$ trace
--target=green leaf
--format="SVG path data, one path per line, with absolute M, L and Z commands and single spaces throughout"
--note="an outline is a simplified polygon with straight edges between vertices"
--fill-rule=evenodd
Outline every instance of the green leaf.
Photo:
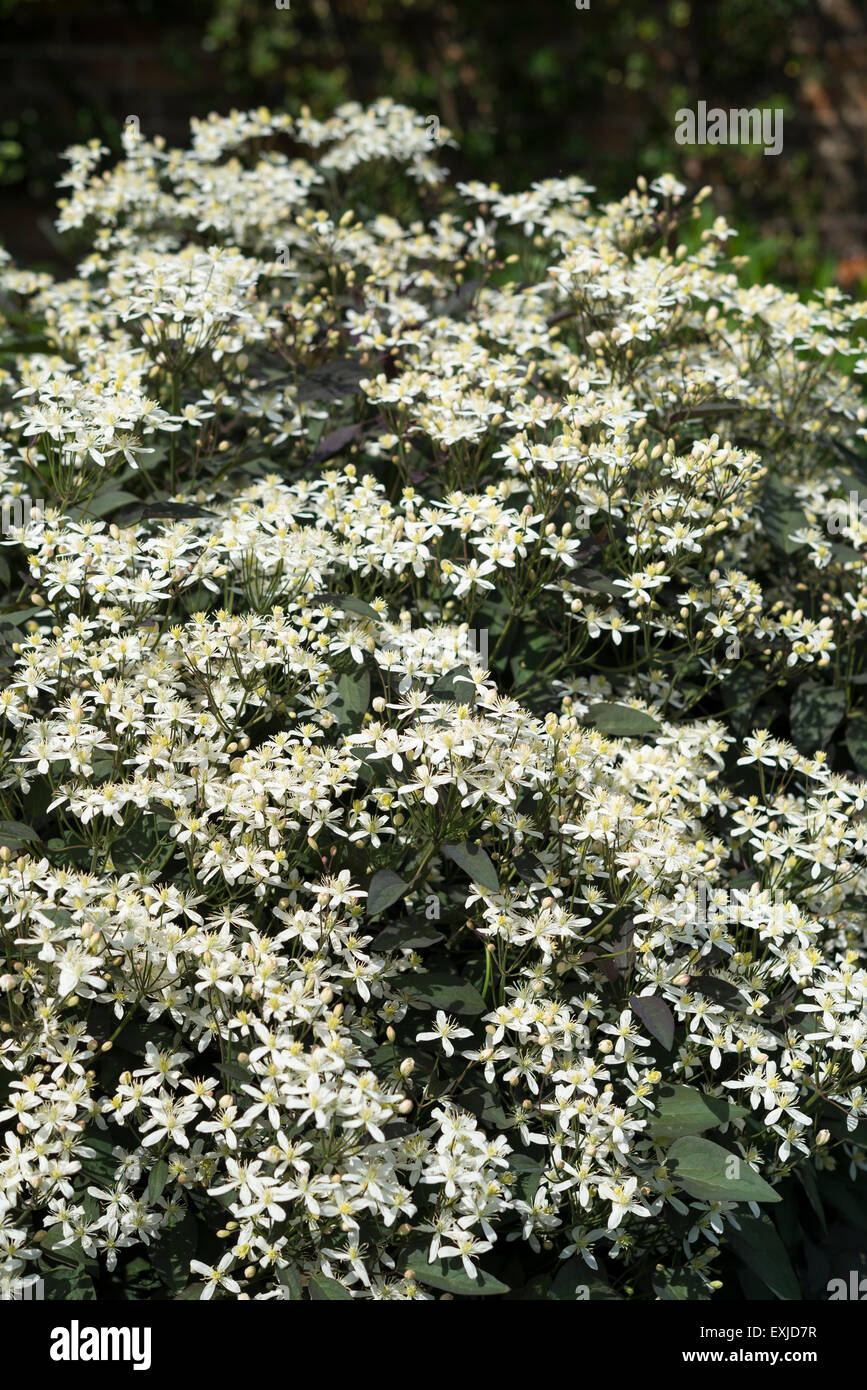
M 860 715 L 848 720 L 846 727 L 846 742 L 854 766 L 859 773 L 867 773 L 867 717 Z
M 623 590 L 616 587 L 613 581 L 595 569 L 589 568 L 573 570 L 569 576 L 569 583 L 582 591 L 598 593 L 604 593 L 615 598 L 623 598 Z
M 863 556 L 861 552 L 849 545 L 841 543 L 832 543 L 830 549 L 835 560 L 844 563 L 859 563 L 863 562 Z
M 552 659 L 563 658 L 562 635 L 555 635 L 548 632 L 534 633 L 532 624 L 513 637 L 514 648 L 509 657 L 509 663 L 514 685 L 518 687 L 536 679 L 539 673 L 552 665 Z
M 673 1044 L 675 1028 L 675 1019 L 667 1003 L 658 996 L 642 996 L 630 995 L 629 1000 L 630 1008 L 644 1026 L 667 1052 Z
M 384 615 L 377 613 L 372 606 L 363 600 L 353 595 L 342 595 L 328 592 L 324 592 L 317 595 L 310 600 L 310 605 L 320 607 L 329 605 L 341 610 L 380 622 Z
M 766 480 L 760 510 L 762 526 L 775 548 L 783 554 L 791 556 L 801 545 L 789 539 L 790 534 L 807 526 L 807 518 L 791 493 L 775 474 L 771 473 Z
M 0 340 L 0 354 L 7 355 L 17 355 L 23 353 L 40 352 L 51 353 L 57 350 L 47 338 L 33 336 L 26 338 Z
M 86 508 L 80 509 L 83 515 L 100 518 L 123 506 L 137 503 L 140 499 L 131 493 L 120 489 L 111 489 L 99 493 L 91 499 Z
M 763 693 L 768 682 L 766 671 L 749 666 L 746 662 L 742 662 L 725 678 L 720 687 L 729 722 L 737 735 L 742 736 L 754 726 L 752 722 L 752 709 Z
M 675 1270 L 663 1269 L 653 1277 L 653 1287 L 661 1301 L 711 1301 L 712 1295 L 705 1283 L 693 1270 L 683 1267 Z
M 577 1258 L 564 1262 L 552 1280 L 547 1297 L 561 1301 L 623 1301 L 603 1279 L 591 1272 L 582 1259 Z
M 526 1154 L 514 1153 L 509 1156 L 509 1167 L 516 1177 L 514 1188 L 519 1194 L 521 1199 L 529 1204 L 532 1204 L 542 1178 L 545 1165 Z
M 352 1296 L 348 1289 L 337 1281 L 317 1272 L 310 1277 L 309 1287 L 311 1299 L 315 1301 L 352 1301 Z
M 403 1255 L 401 1263 L 402 1269 L 412 1269 L 417 1281 L 435 1289 L 463 1296 L 487 1296 L 508 1294 L 510 1287 L 478 1267 L 478 1278 L 470 1279 L 460 1261 L 444 1261 L 439 1259 L 429 1262 L 427 1248 L 419 1247 Z
M 290 1263 L 278 1271 L 278 1281 L 286 1292 L 286 1298 L 291 1301 L 301 1301 L 303 1294 L 303 1286 L 300 1272 L 294 1264 Z
M 497 872 L 488 855 L 479 845 L 465 841 L 459 843 L 447 842 L 442 844 L 441 848 L 444 855 L 458 865 L 467 875 L 473 883 L 477 883 L 491 892 L 498 892 L 500 887 Z
M 218 1069 L 222 1076 L 241 1085 L 255 1084 L 255 1073 L 241 1063 L 233 1061 L 219 1064 Z
M 823 1232 L 827 1232 L 827 1225 L 824 1210 L 819 1192 L 815 1171 L 810 1161 L 802 1161 L 795 1169 L 795 1175 L 803 1186 L 811 1206 L 819 1219 Z
M 107 755 L 94 754 L 92 762 L 93 775 L 91 779 L 91 785 L 109 778 L 113 772 L 114 768 L 114 757 Z
M 156 1243 L 149 1247 L 149 1258 L 172 1296 L 176 1297 L 186 1286 L 190 1276 L 190 1261 L 195 1256 L 198 1244 L 198 1223 L 189 1211 L 163 1227 Z
M 844 1216 L 848 1222 L 861 1230 L 867 1230 L 867 1206 L 860 1191 L 852 1184 L 836 1175 L 822 1173 L 820 1184 L 822 1198 Z
M 803 1296 L 784 1244 L 767 1214 L 756 1216 L 744 1214 L 737 1217 L 740 1231 L 729 1225 L 726 1232 L 728 1243 L 737 1255 L 774 1295 L 781 1300 L 801 1300 Z
M 662 727 L 657 721 L 644 712 L 620 703 L 601 702 L 590 706 L 585 717 L 586 721 L 593 724 L 601 733 L 616 737 L 625 737 L 638 736 L 660 732 Z
M 117 1159 L 113 1153 L 114 1143 L 90 1127 L 83 1137 L 84 1146 L 93 1151 L 93 1157 L 83 1158 L 82 1169 L 90 1181 L 105 1186 L 111 1182 L 117 1169 Z
M 669 1149 L 666 1160 L 675 1183 L 697 1199 L 712 1201 L 728 1201 L 779 1202 L 782 1198 L 743 1159 L 709 1140 L 691 1135 L 678 1139 Z
M 160 1159 L 149 1173 L 147 1189 L 149 1203 L 155 1203 L 161 1195 L 166 1185 L 169 1173 L 168 1164 L 165 1159 Z
M 733 1117 L 731 1104 L 724 1099 L 711 1097 L 692 1087 L 680 1084 L 662 1086 L 655 1092 L 655 1114 L 648 1120 L 647 1133 L 655 1139 L 677 1139 L 698 1134 L 725 1124 Z
M 402 976 L 402 984 L 414 1006 L 424 1006 L 443 1010 L 447 1013 L 474 1016 L 482 1013 L 487 1006 L 479 991 L 464 978 L 436 972 L 412 977 Z
M 445 940 L 444 935 L 427 922 L 416 924 L 406 921 L 389 924 L 376 936 L 371 944 L 377 951 L 392 951 L 403 949 L 420 950 Z
M 622 1301 L 616 1293 L 578 1257 L 573 1257 L 561 1263 L 553 1275 L 542 1275 L 532 1280 L 529 1285 L 509 1295 L 511 1299 L 538 1301 Z
M 165 1297 L 166 1291 L 159 1275 L 150 1260 L 149 1254 L 131 1257 L 124 1263 L 122 1277 L 124 1297 L 132 1301 L 140 1301 Z
M 403 896 L 409 887 L 409 883 L 405 881 L 392 871 L 387 869 L 377 870 L 371 878 L 368 889 L 367 906 L 367 916 L 375 916 L 382 912 Z
M 74 1268 L 60 1268 L 46 1271 L 44 1275 L 44 1297 L 46 1301 L 56 1302 L 85 1301 L 95 1301 L 97 1297 L 91 1278 L 80 1265 Z
M 826 1117 L 823 1121 L 823 1127 L 827 1128 L 835 1139 L 863 1148 L 867 1148 L 867 1121 L 859 1121 L 850 1131 L 847 1121 L 835 1117 Z
M 23 823 L 12 820 L 2 820 L 0 824 L 0 845 L 6 845 L 12 848 L 16 848 L 23 844 L 33 842 L 39 842 L 40 837 L 33 827 Z
M 752 870 L 747 869 L 736 874 L 727 880 L 727 888 L 736 890 L 749 889 L 755 884 L 759 884 L 759 880 L 756 875 Z
M 481 1086 L 461 1090 L 461 1104 L 481 1121 L 483 1126 L 504 1129 L 515 1128 L 516 1120 L 509 1116 L 498 1102 L 497 1098 L 487 1086 Z
M 469 672 L 469 668 L 465 665 L 460 665 L 447 672 L 436 681 L 431 688 L 431 694 L 443 700 L 447 699 L 452 700 L 456 703 L 471 705 L 475 698 L 475 682 Z
M 15 609 L 7 611 L 0 611 L 0 623 L 14 625 L 24 625 L 32 619 L 36 619 L 37 615 L 45 613 L 45 608 L 33 607 L 22 608 L 24 609 Z
M 338 698 L 330 707 L 340 725 L 346 724 L 357 725 L 369 706 L 371 682 L 369 673 L 364 666 L 352 672 L 343 673 L 337 677 L 336 684 Z
M 793 741 L 802 752 L 812 755 L 818 749 L 825 749 L 830 739 L 846 712 L 846 697 L 843 691 L 812 681 L 807 681 L 797 687 L 790 709 L 790 722 Z
M 60 1245 L 64 1238 L 61 1224 L 57 1223 L 49 1229 L 40 1244 L 42 1250 L 52 1251 L 52 1256 L 66 1265 L 84 1265 L 86 1257 L 80 1242 L 76 1241 L 66 1245 Z
M 189 503 L 178 503 L 167 500 L 151 502 L 143 502 L 133 498 L 132 504 L 124 503 L 114 519 L 118 526 L 128 528 L 140 522 L 165 520 L 175 522 L 200 518 L 216 517 L 218 514 L 211 510 Z M 130 494 L 119 494 L 126 498 Z

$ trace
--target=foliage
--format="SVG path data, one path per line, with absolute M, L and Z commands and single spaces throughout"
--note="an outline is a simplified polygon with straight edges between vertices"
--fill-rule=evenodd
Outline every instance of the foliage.
M 864 24 L 851 7 L 831 6 L 820 12 L 806 0 L 718 0 L 712 7 L 683 0 L 594 0 L 588 11 L 578 11 L 570 0 L 540 0 L 531 7 L 490 0 L 316 0 L 279 9 L 271 0 L 190 0 L 182 8 L 162 0 L 78 0 L 73 9 L 59 0 L 2 0 L 8 35 L 27 57 L 0 113 L 0 187 L 7 186 L 6 205 L 22 219 L 29 204 L 50 197 L 58 146 L 95 137 L 118 149 L 126 113 L 138 112 L 144 131 L 172 136 L 193 113 L 264 104 L 290 109 L 305 103 L 319 119 L 348 99 L 368 103 L 383 92 L 443 121 L 461 140 L 455 163 L 461 174 L 521 186 L 541 177 L 579 173 L 607 197 L 618 197 L 638 162 L 649 178 L 670 169 L 690 184 L 715 183 L 753 275 L 808 288 L 833 283 L 839 257 L 851 284 L 864 272 L 858 258 L 861 172 L 838 137 L 848 129 L 857 148 L 858 109 L 839 50 L 857 52 Z M 676 111 L 701 99 L 720 107 L 778 106 L 785 114 L 784 153 L 770 160 L 753 148 L 682 148 L 673 141 Z M 125 56 L 113 73 L 100 55 L 107 34 Z M 63 246 L 45 244 L 43 254 L 58 258 Z M 841 230 L 854 225 L 854 242 Z

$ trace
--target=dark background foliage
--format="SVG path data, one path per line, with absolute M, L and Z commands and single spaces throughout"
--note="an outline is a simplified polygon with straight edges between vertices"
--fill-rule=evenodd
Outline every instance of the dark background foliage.
M 96 136 L 116 148 L 124 118 L 135 113 L 145 132 L 184 142 L 189 116 L 261 104 L 326 114 L 342 99 L 369 100 L 386 93 L 446 122 L 460 137 L 461 152 L 449 151 L 447 161 L 459 175 L 497 180 L 512 190 L 548 175 L 581 173 L 607 196 L 621 195 L 640 170 L 650 175 L 671 169 L 692 185 L 711 182 L 720 188 L 716 204 L 742 232 L 736 248 L 753 256 L 752 276 L 773 276 L 803 288 L 836 282 L 858 291 L 867 271 L 867 7 L 851 0 L 593 0 L 585 11 L 566 0 L 291 0 L 287 10 L 265 0 L 0 0 L 6 62 L 0 105 L 0 240 L 27 262 L 64 259 L 50 224 L 61 148 Z M 729 147 L 680 148 L 673 139 L 676 109 L 701 101 L 725 107 L 782 107 L 785 141 L 780 157 Z
M 295 110 L 305 104 L 322 117 L 347 98 L 366 102 L 385 93 L 452 127 L 462 146 L 444 157 L 455 173 L 517 189 L 545 176 L 580 173 L 605 196 L 621 196 L 641 171 L 650 176 L 671 169 L 693 188 L 712 182 L 716 205 L 742 232 L 734 249 L 753 258 L 744 275 L 785 281 L 802 289 L 836 282 L 852 292 L 867 288 L 867 6 L 858 0 L 595 0 L 584 11 L 566 0 L 296 0 L 286 10 L 263 0 L 0 0 L 5 64 L 0 99 L 0 239 L 23 264 L 72 265 L 76 250 L 63 247 L 51 224 L 62 148 L 96 137 L 117 151 L 124 119 L 134 113 L 145 133 L 184 144 L 190 116 L 263 104 Z M 867 1213 L 862 1192 L 841 1172 L 809 1180 L 802 1174 L 789 1178 L 773 1217 L 754 1218 L 723 1258 L 723 1298 L 825 1298 L 828 1280 L 867 1268 Z M 782 107 L 785 149 L 777 159 L 739 148 L 682 149 L 674 141 L 675 112 L 701 100 L 718 107 Z M 178 1266 L 136 1256 L 100 1289 L 101 1296 L 150 1298 L 174 1294 L 187 1275 L 190 1232 L 179 1227 L 173 1246 Z M 695 1291 L 649 1269 L 641 1277 L 664 1298 L 691 1298 Z M 60 1278 L 55 1296 L 83 1296 L 76 1269 Z M 736 692 L 745 726 L 751 710 L 748 694 Z M 786 718 L 782 696 L 765 721 Z M 516 1296 L 543 1297 L 530 1284 Z

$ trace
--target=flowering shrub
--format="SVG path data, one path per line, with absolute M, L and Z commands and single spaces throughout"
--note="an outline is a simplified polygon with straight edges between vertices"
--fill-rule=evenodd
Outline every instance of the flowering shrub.
M 259 111 L 196 122 L 188 152 L 127 133 L 124 159 L 101 172 L 102 147 L 73 148 L 58 226 L 85 241 L 76 278 L 62 281 L 2 263 L 2 500 L 45 499 L 6 534 L 0 888 L 5 965 L 0 982 L 0 1271 L 5 1292 L 42 1276 L 57 1296 L 348 1298 L 712 1296 L 721 1248 L 762 1251 L 771 1207 L 793 1175 L 816 1203 L 817 1176 L 863 1172 L 865 944 L 864 711 L 867 522 L 845 502 L 862 463 L 862 307 L 829 290 L 808 305 L 772 287 L 740 288 L 723 221 L 693 237 L 694 201 L 669 177 L 600 208 L 577 178 L 548 180 L 517 196 L 477 184 L 448 189 L 420 116 L 385 100 L 320 122 Z

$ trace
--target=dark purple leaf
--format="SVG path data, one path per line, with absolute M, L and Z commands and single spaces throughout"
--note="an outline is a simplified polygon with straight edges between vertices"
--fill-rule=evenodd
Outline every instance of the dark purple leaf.
M 354 394 L 358 391 L 360 381 L 376 374 L 370 367 L 362 367 L 355 359 L 342 358 L 321 364 L 299 382 L 297 396 L 300 401 L 337 399 Z
M 338 454 L 351 443 L 361 431 L 362 427 L 359 423 L 337 428 L 319 439 L 313 452 L 311 461 L 315 463 L 329 460 Z
M 630 995 L 629 1000 L 630 1008 L 647 1030 L 662 1046 L 665 1050 L 669 1050 L 673 1042 L 675 1027 L 675 1019 L 668 1005 L 659 996 L 642 996 Z

